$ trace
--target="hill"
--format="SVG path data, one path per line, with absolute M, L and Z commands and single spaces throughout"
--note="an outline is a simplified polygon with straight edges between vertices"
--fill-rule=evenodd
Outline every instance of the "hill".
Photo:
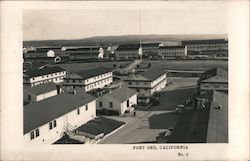
M 29 47 L 34 46 L 32 47 L 47 46 L 71 46 L 92 45 L 101 45 L 105 46 L 110 45 L 124 44 L 133 43 L 139 43 L 140 35 L 125 35 L 123 36 L 99 36 L 82 39 L 72 40 L 40 40 L 24 41 L 23 44 L 24 47 Z M 141 37 L 143 42 L 150 42 L 171 41 L 192 40 L 203 39 L 211 39 L 222 38 L 226 38 L 226 35 L 142 35 Z

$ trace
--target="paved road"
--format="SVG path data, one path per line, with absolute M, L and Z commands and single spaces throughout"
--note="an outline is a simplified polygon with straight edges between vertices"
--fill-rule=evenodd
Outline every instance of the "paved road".
M 111 116 L 110 118 L 126 122 L 126 125 L 121 129 L 115 133 L 108 137 L 103 140 L 100 141 L 99 144 L 123 144 L 136 143 L 151 142 L 155 142 L 156 140 L 156 136 L 161 132 L 165 131 L 165 129 L 154 129 L 150 128 L 150 124 L 149 119 L 151 116 L 160 114 L 165 113 L 167 113 L 167 111 L 137 111 L 137 116 L 127 116 L 123 117 Z
M 197 78 L 173 78 L 174 84 L 165 88 L 161 95 L 161 104 L 157 106 L 152 106 L 149 111 L 137 111 L 137 116 L 127 116 L 123 117 L 119 116 L 110 116 L 108 117 L 116 120 L 121 121 L 126 123 L 124 127 L 108 137 L 100 141 L 99 144 L 118 144 L 141 143 L 148 143 L 156 141 L 156 136 L 170 127 L 174 127 L 178 120 L 179 116 L 171 113 L 175 109 L 177 105 L 182 103 L 189 97 L 193 94 L 194 88 L 196 84 Z

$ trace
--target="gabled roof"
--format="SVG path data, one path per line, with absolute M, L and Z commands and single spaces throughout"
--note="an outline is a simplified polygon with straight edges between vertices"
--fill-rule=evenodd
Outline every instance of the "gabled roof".
M 142 43 L 142 47 L 159 47 L 159 44 L 161 43 Z
M 84 92 L 83 91 L 82 89 L 78 89 L 75 94 L 70 94 L 65 92 L 65 93 L 48 98 L 41 101 L 32 103 L 24 106 L 24 134 L 25 134 L 43 125 L 48 123 L 53 120 L 66 114 L 90 102 L 96 99 L 92 96 Z
M 76 51 L 80 52 L 78 51 L 84 51 L 82 52 L 86 51 L 84 52 L 89 51 L 87 52 L 92 51 L 99 51 L 100 47 L 98 46 L 84 46 L 80 47 L 67 47 L 63 48 L 65 52 L 66 51 L 72 51 L 72 52 Z
M 60 67 L 54 66 L 56 67 L 45 67 L 41 69 L 37 69 L 29 71 L 27 71 L 24 75 L 24 77 L 34 77 L 41 76 L 54 73 L 58 72 L 62 72 L 66 70 Z
M 46 52 L 50 50 L 61 50 L 62 47 L 60 46 L 44 46 L 42 47 L 35 47 L 36 52 L 40 52 L 38 51 L 42 52 Z
M 26 91 L 33 94 L 37 95 L 46 93 L 52 91 L 57 90 L 57 84 L 56 84 L 52 82 L 48 82 L 50 83 L 46 83 L 31 87 L 29 86 L 24 85 L 24 91 Z
M 228 71 L 222 68 L 213 68 L 203 73 L 199 80 L 199 82 L 228 82 Z
M 89 70 L 86 70 L 75 73 L 78 75 L 83 79 L 86 79 L 94 77 L 105 73 L 111 72 L 113 71 L 109 68 L 101 67 L 97 67 L 99 68 L 93 68 Z
M 138 50 L 140 46 L 140 44 L 125 44 L 123 45 L 119 45 L 119 46 L 116 50 L 116 51 L 125 50 Z
M 217 142 L 227 143 L 228 141 L 228 95 L 220 92 L 215 91 L 213 96 L 214 98 L 214 103 L 211 104 L 209 115 L 208 129 L 207 134 L 207 142 L 212 143 L 219 143 Z M 219 109 L 214 108 L 219 105 L 222 105 L 222 107 L 223 108 Z
M 164 74 L 165 74 L 167 73 L 163 70 L 149 69 L 151 70 L 145 71 L 144 72 L 137 74 L 145 78 L 150 81 L 154 81 L 155 80 Z
M 124 77 L 126 78 L 123 80 L 128 81 L 153 81 L 155 80 L 164 74 L 165 74 L 167 73 L 163 70 L 152 69 L 145 71 L 135 75 L 131 77 L 131 76 Z
M 182 41 L 182 45 L 199 44 L 203 44 L 212 43 L 224 43 L 229 42 L 225 39 L 207 39 L 205 40 L 190 40 Z
M 184 49 L 186 47 L 182 45 L 180 46 L 176 46 L 178 45 L 174 46 L 163 46 L 158 48 L 161 49 Z
M 110 97 L 121 102 L 124 102 L 125 101 L 134 95 L 138 93 L 134 90 L 123 86 L 124 87 L 118 88 L 110 92 L 103 95 L 104 96 Z

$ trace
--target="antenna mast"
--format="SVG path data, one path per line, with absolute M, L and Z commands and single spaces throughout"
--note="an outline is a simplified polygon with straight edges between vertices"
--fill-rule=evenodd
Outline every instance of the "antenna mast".
M 141 36 L 141 14 L 139 14 L 139 18 L 140 28 L 140 47 L 142 47 Z

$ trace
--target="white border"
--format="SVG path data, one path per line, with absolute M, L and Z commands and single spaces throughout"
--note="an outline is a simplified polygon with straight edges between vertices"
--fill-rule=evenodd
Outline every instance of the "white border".
M 183 1 L 165 2 L 160 1 L 156 2 L 141 1 L 131 2 L 121 1 L 123 2 L 107 2 L 103 1 L 95 2 L 76 2 L 40 1 L 36 2 L 28 1 L 24 2 L 2 1 L 0 10 L 1 14 L 1 159 L 4 160 L 172 160 L 176 159 L 181 160 L 249 160 L 249 1 L 238 1 L 222 2 L 216 1 L 204 2 L 200 1 L 196 2 Z M 226 21 L 228 22 L 229 52 L 229 140 L 229 144 L 180 144 L 183 145 L 188 145 L 189 149 L 185 150 L 149 150 L 139 151 L 133 150 L 132 145 L 89 145 L 85 146 L 73 145 L 43 145 L 27 145 L 22 142 L 22 116 L 22 80 L 22 10 L 27 9 L 124 9 L 164 9 L 164 7 L 192 8 L 208 4 L 209 2 L 214 4 L 223 3 L 227 4 L 229 17 Z M 178 152 L 188 152 L 190 156 L 184 157 L 178 157 Z

